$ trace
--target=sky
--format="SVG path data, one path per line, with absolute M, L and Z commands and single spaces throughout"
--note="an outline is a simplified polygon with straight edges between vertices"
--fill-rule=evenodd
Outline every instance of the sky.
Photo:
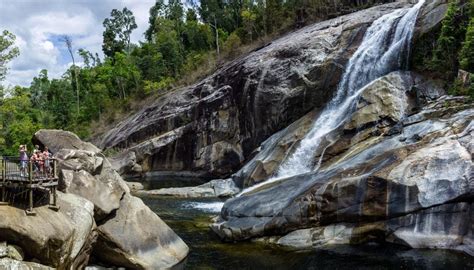
M 2 84 L 8 86 L 20 85 L 29 86 L 33 77 L 38 76 L 40 69 L 47 69 L 50 78 L 59 78 L 72 63 L 66 47 L 62 41 L 64 35 L 70 36 L 76 53 L 75 57 L 76 63 L 82 61 L 77 52 L 80 47 L 95 53 L 97 52 L 102 57 L 101 45 L 103 28 L 102 23 L 105 18 L 109 17 L 112 9 L 121 9 L 125 6 L 133 12 L 138 28 L 132 32 L 131 41 L 135 43 L 144 39 L 143 35 L 148 25 L 149 10 L 156 0 L 0 0 L 0 31 L 7 30 L 16 35 L 16 45 L 20 50 L 20 56 L 11 61 L 9 65 L 10 69 L 6 79 Z

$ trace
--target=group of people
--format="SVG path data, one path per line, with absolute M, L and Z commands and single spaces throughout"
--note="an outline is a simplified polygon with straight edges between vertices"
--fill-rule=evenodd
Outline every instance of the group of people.
M 44 147 L 44 151 L 41 151 L 39 145 L 35 145 L 35 149 L 29 158 L 26 145 L 20 145 L 19 149 L 20 163 L 20 176 L 27 176 L 28 166 L 28 160 L 32 163 L 34 173 L 37 177 L 41 175 L 51 175 L 52 171 L 51 161 L 52 153 L 48 149 L 48 147 Z

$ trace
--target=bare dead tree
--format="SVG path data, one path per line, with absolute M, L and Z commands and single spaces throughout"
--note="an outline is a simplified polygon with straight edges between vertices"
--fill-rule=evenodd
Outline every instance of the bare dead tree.
M 75 64 L 74 51 L 73 52 L 72 40 L 69 36 L 65 35 L 63 37 L 63 41 L 65 44 L 71 57 L 73 64 L 72 68 L 76 91 L 77 103 L 77 112 L 79 115 L 80 105 L 80 100 L 79 95 L 80 89 L 78 80 L 77 67 Z

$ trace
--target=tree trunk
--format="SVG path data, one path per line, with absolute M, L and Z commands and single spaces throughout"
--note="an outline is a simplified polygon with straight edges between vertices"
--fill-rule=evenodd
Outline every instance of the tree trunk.
M 217 23 L 215 15 L 214 16 L 214 26 L 216 38 L 216 48 L 217 54 L 217 58 L 218 60 L 220 55 L 219 40 L 219 36 Z

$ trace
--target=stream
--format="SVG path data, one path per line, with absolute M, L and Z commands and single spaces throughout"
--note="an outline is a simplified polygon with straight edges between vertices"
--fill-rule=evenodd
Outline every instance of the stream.
M 217 199 L 180 199 L 168 197 L 142 197 L 143 201 L 169 225 L 188 245 L 191 251 L 181 266 L 185 269 L 352 269 L 453 269 L 474 269 L 474 258 L 457 252 L 442 250 L 421 250 L 409 249 L 395 245 L 377 244 L 376 243 L 356 246 L 342 245 L 333 246 L 325 249 L 306 251 L 295 251 L 260 242 L 223 243 L 208 227 L 212 218 L 218 214 L 224 201 Z M 152 183 L 153 188 L 173 186 L 173 180 L 160 184 Z

